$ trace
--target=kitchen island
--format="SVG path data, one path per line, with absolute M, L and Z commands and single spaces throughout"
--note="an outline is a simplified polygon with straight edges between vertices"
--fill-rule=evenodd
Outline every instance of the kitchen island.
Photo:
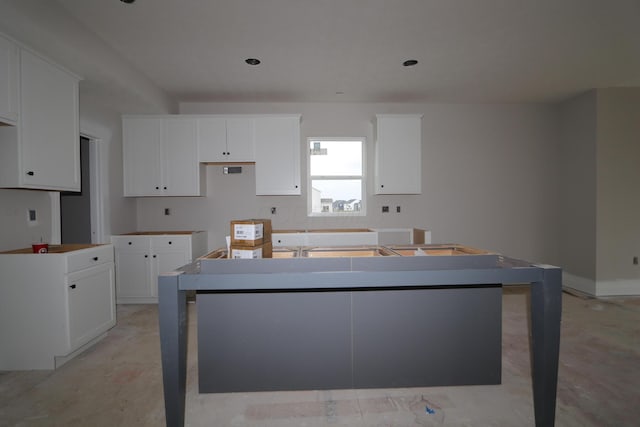
M 537 425 L 554 425 L 561 305 L 561 269 L 550 266 L 542 266 L 489 253 L 446 250 L 428 244 L 422 254 L 432 249 L 435 256 L 395 256 L 401 253 L 366 256 L 308 256 L 253 260 L 203 259 L 181 271 L 159 276 L 159 314 L 167 426 L 184 426 L 186 371 L 186 291 L 196 291 L 198 318 L 199 383 L 201 392 L 425 386 L 443 385 L 496 384 L 500 382 L 501 304 L 501 285 L 515 283 L 531 284 L 531 302 L 534 404 Z

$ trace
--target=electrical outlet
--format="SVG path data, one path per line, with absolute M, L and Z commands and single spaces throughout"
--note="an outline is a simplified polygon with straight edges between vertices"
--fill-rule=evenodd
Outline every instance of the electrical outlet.
M 164 215 L 167 216 L 171 215 L 171 213 L 170 208 L 164 208 Z
M 37 211 L 34 209 L 28 209 L 28 221 L 32 223 L 37 221 Z
M 389 211 L 389 206 L 382 206 L 382 212 L 384 213 L 388 213 Z
M 399 213 L 401 212 L 401 208 L 400 206 L 396 206 L 396 212 Z
M 276 207 L 271 207 L 271 214 L 274 215 L 275 215 L 277 211 Z

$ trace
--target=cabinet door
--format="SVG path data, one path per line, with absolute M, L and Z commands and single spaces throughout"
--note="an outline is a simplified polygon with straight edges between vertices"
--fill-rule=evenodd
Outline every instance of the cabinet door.
M 301 195 L 300 174 L 300 119 L 298 115 L 290 117 L 264 117 L 255 119 L 255 133 L 256 137 L 255 154 L 256 165 L 255 169 L 256 177 L 256 195 Z
M 147 196 L 160 195 L 163 191 L 162 187 L 161 172 L 162 164 L 160 150 L 162 134 L 162 119 L 153 117 L 138 117 L 134 118 L 123 118 L 123 150 L 124 172 L 124 196 Z
M 106 263 L 101 265 L 77 272 L 68 275 L 66 284 L 68 300 L 69 342 L 70 351 L 75 350 L 115 325 L 115 300 L 114 277 L 114 263 Z
M 152 268 L 152 296 L 157 297 L 158 293 L 157 287 L 158 275 L 163 273 L 170 272 L 190 262 L 185 248 L 175 247 L 177 248 L 158 248 L 154 253 L 152 261 L 154 264 Z
M 116 249 L 115 255 L 117 296 L 118 301 L 124 301 L 128 298 L 147 298 L 152 295 L 151 276 L 152 255 L 148 247 L 145 251 L 130 251 L 122 249 Z
M 197 149 L 197 131 L 195 118 L 163 118 L 163 132 L 162 145 L 163 165 L 162 169 L 163 173 L 163 195 L 170 196 L 200 196 L 200 179 Z
M 215 117 L 197 118 L 198 162 L 222 162 L 226 160 L 227 147 L 226 140 L 226 122 L 224 118 Z
M 78 83 L 75 77 L 26 50 L 21 51 L 21 112 L 20 117 L 21 137 L 20 144 L 22 157 L 21 161 L 24 187 L 44 189 L 80 191 L 79 129 L 78 122 Z
M 225 161 L 234 162 L 249 162 L 254 161 L 255 157 L 254 150 L 254 119 L 250 117 L 234 117 L 226 119 L 227 149 L 227 153 Z
M 16 124 L 18 119 L 19 109 L 19 49 L 14 43 L 0 36 L 0 122 L 12 124 Z
M 390 116 L 378 115 L 377 120 L 377 137 L 375 155 L 375 194 L 421 194 L 421 116 Z

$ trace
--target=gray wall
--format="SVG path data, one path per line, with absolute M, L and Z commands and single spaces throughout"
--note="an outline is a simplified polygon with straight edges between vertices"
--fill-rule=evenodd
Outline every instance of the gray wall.
M 550 263 L 558 263 L 558 210 L 553 208 L 558 202 L 558 145 L 559 125 L 557 107 L 547 105 L 475 105 L 310 103 L 296 104 L 240 103 L 236 104 L 200 103 L 183 103 L 180 113 L 302 113 L 301 145 L 311 136 L 344 137 L 363 136 L 367 138 L 367 216 L 358 218 L 307 218 L 306 182 L 301 196 L 255 196 L 254 167 L 244 167 L 242 175 L 223 176 L 219 166 L 207 166 L 207 198 L 140 198 L 137 202 L 137 223 L 140 230 L 204 229 L 210 232 L 209 248 L 223 246 L 231 219 L 258 217 L 272 218 L 274 228 L 379 227 L 418 227 L 432 229 L 435 242 L 457 242 L 503 252 L 510 255 Z M 423 195 L 373 196 L 373 120 L 376 113 L 423 113 Z M 402 206 L 402 213 L 381 213 L 381 205 Z M 305 150 L 301 150 L 302 177 L 307 173 Z M 277 215 L 271 216 L 269 209 L 272 205 L 278 208 Z M 164 207 L 171 208 L 172 216 L 163 216 Z

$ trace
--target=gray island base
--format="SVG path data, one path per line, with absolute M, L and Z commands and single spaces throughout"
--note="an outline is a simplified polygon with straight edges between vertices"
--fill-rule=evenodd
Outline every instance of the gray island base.
M 561 268 L 538 265 L 493 254 L 488 255 L 353 258 L 233 259 L 203 260 L 180 271 L 159 276 L 159 312 L 166 422 L 168 426 L 183 426 L 185 417 L 187 312 L 186 292 L 196 291 L 198 319 L 198 368 L 200 392 L 360 388 L 499 384 L 501 367 L 501 285 L 529 283 L 531 287 L 532 378 L 536 426 L 554 426 L 555 416 L 561 309 Z

